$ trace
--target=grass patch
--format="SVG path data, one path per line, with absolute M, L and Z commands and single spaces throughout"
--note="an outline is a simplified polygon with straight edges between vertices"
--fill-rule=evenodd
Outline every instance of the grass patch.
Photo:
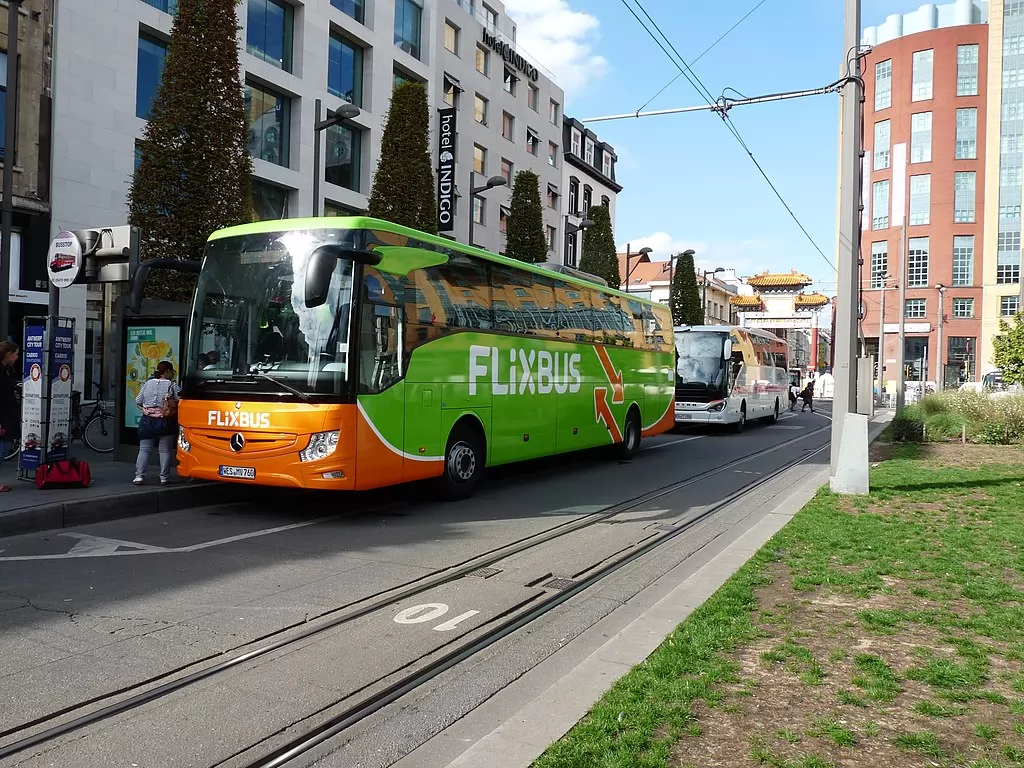
M 576 727 L 535 762 L 536 768 L 677 768 L 691 764 L 809 766 L 866 760 L 865 764 L 908 765 L 909 753 L 942 765 L 1024 765 L 1024 646 L 1020 634 L 1024 613 L 1024 452 L 1012 446 L 893 445 L 872 472 L 872 493 L 860 498 L 839 497 L 823 490 L 757 554 L 670 635 L 656 652 L 616 683 Z

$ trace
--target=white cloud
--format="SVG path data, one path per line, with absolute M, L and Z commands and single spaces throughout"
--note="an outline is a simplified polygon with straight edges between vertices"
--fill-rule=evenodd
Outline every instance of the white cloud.
M 592 51 L 598 35 L 599 20 L 588 13 L 572 10 L 566 0 L 506 0 L 506 12 L 517 22 L 517 47 L 522 55 L 553 71 L 558 85 L 569 95 L 599 80 L 607 72 L 608 61 Z
M 660 231 L 651 234 L 622 241 L 617 246 L 620 253 L 625 252 L 627 244 L 634 254 L 644 247 L 652 248 L 651 259 L 656 261 L 665 260 L 688 249 L 695 250 L 695 265 L 698 270 L 722 267 L 736 271 L 739 276 L 751 275 L 764 270 L 783 268 L 771 265 L 772 245 L 766 241 L 754 239 L 739 241 L 711 242 L 676 238 L 668 232 Z M 785 271 L 791 268 L 786 266 Z

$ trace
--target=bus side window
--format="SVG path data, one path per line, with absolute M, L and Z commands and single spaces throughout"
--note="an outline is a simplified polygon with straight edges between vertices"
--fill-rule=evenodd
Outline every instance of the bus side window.
M 487 263 L 481 260 L 456 253 L 449 262 L 427 271 L 433 273 L 433 282 L 446 318 L 445 326 L 449 329 L 489 329 L 493 327 L 491 291 Z
M 360 394 L 382 392 L 401 379 L 404 371 L 401 337 L 402 333 L 401 288 L 396 295 L 396 285 L 389 278 L 372 267 L 365 267 L 364 272 L 361 300 L 360 334 L 358 351 L 359 367 L 358 381 Z
M 559 325 L 559 339 L 575 342 L 591 342 L 594 337 L 594 325 L 589 289 L 573 284 L 563 284 L 556 289 L 556 294 Z
M 671 313 L 668 307 L 659 304 L 651 307 L 655 320 L 655 328 L 650 337 L 653 351 L 664 353 L 670 351 L 671 346 L 668 335 L 673 327 Z
M 629 328 L 630 346 L 637 349 L 647 349 L 644 330 L 644 305 L 633 299 L 622 299 L 622 307 L 626 314 L 626 318 L 629 324 Z

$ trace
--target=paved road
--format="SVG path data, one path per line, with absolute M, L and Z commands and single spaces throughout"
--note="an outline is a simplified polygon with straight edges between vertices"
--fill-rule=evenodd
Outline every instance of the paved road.
M 277 494 L 261 505 L 222 505 L 0 540 L 0 735 L 61 711 L 180 670 L 193 670 L 348 613 L 376 597 L 398 596 L 394 603 L 224 672 L 171 695 L 7 759 L 13 765 L 238 765 L 479 634 L 504 617 L 522 611 L 558 590 L 552 579 L 575 579 L 828 441 L 827 418 L 819 414 L 789 414 L 772 427 L 751 426 L 743 436 L 683 432 L 645 441 L 638 459 L 624 465 L 593 454 L 502 470 L 471 500 L 454 504 L 431 502 L 420 487 L 356 496 Z M 403 599 L 394 590 L 423 582 L 451 567 L 536 536 L 652 490 L 691 477 L 693 484 L 625 511 L 611 519 L 497 560 L 489 571 L 459 579 Z M 446 699 L 445 715 L 418 732 L 385 737 L 364 724 L 360 758 L 328 748 L 317 758 L 322 765 L 390 765 L 472 705 L 472 695 L 460 706 Z M 725 518 L 650 560 L 666 570 L 732 524 Z M 573 615 L 566 636 L 581 631 L 644 586 L 638 582 Z M 774 446 L 779 448 L 734 466 L 729 463 Z M 702 480 L 698 476 L 726 465 L 727 469 Z

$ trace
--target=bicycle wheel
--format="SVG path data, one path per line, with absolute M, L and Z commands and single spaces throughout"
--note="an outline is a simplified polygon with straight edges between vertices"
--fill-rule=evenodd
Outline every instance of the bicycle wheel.
M 94 451 L 101 453 L 108 453 L 113 451 L 114 445 L 113 417 L 103 413 L 97 413 L 87 421 L 83 430 L 83 440 L 87 447 Z
M 18 440 L 12 440 L 10 448 L 3 457 L 5 462 L 10 461 L 15 461 L 20 453 L 21 443 L 20 439 Z

